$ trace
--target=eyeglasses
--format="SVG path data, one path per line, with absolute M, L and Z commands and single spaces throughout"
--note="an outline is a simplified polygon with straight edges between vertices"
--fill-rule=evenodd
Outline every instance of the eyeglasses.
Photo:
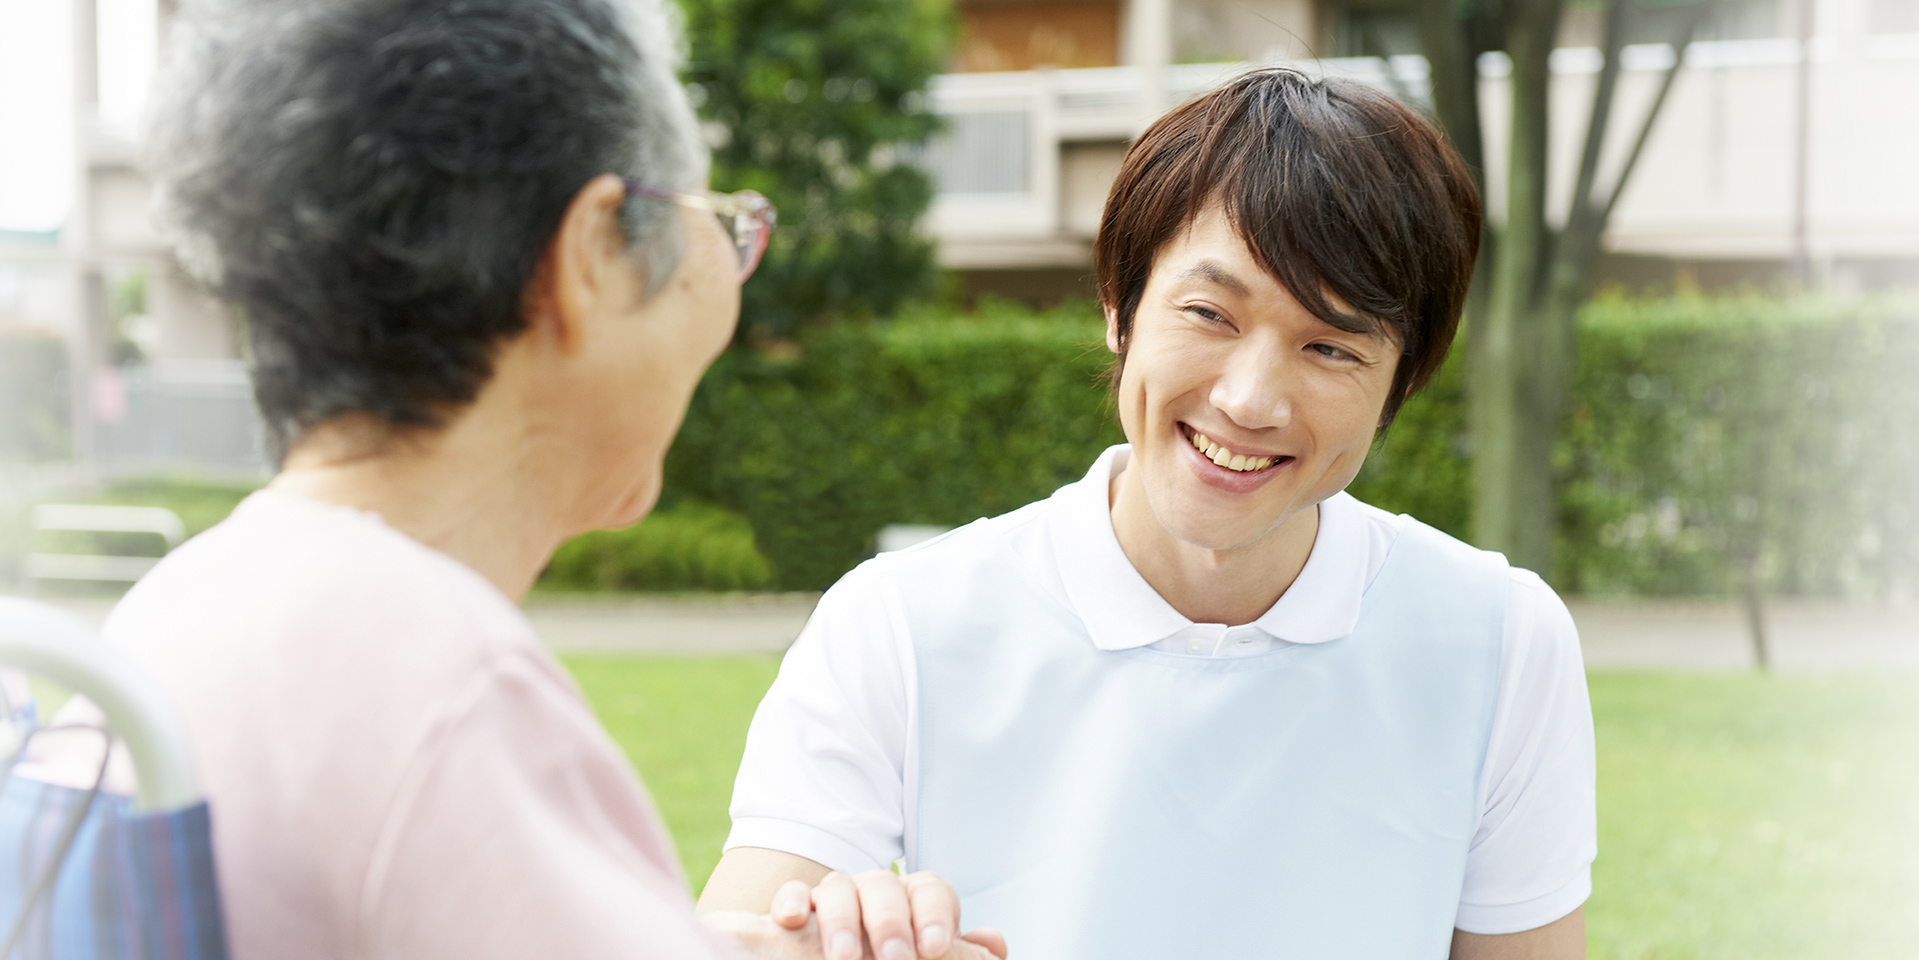
M 706 210 L 715 214 L 734 243 L 740 264 L 739 282 L 743 283 L 756 269 L 768 243 L 770 232 L 776 221 L 776 211 L 769 200 L 756 191 L 744 190 L 732 193 L 708 192 L 697 194 L 672 191 L 647 186 L 630 179 L 624 181 L 627 195 L 642 195 L 671 202 L 685 207 Z

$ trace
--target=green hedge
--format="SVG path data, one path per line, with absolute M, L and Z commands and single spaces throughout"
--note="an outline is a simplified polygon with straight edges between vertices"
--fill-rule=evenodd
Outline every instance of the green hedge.
M 684 501 L 655 511 L 639 524 L 621 530 L 593 532 L 569 541 L 559 549 L 538 581 L 543 588 L 566 590 L 760 590 L 771 585 L 771 567 L 755 546 L 752 528 L 739 513 L 696 501 Z
M 1556 584 L 1568 592 L 1707 595 L 1732 591 L 1745 550 L 1756 550 L 1769 585 L 1787 593 L 1883 593 L 1911 583 L 1919 564 L 1919 440 L 1919 309 L 1909 304 L 1685 299 L 1595 301 L 1584 313 L 1574 403 L 1556 456 L 1562 489 Z M 721 359 L 702 384 L 669 462 L 669 491 L 735 509 L 745 516 L 780 588 L 821 589 L 869 552 L 875 531 L 887 522 L 954 524 L 1016 508 L 1081 475 L 1099 449 L 1121 439 L 1101 379 L 1107 360 L 1096 311 L 1084 303 L 1042 313 L 992 303 L 960 318 L 928 308 L 887 323 L 820 330 L 785 356 L 736 351 Z M 1464 536 L 1470 531 L 1470 438 L 1465 426 L 1465 372 L 1457 357 L 1426 392 L 1407 405 L 1352 487 L 1356 496 Z
M 670 490 L 737 509 L 746 516 L 781 588 L 822 589 L 869 552 L 877 529 L 888 523 L 958 524 L 1018 507 L 1083 474 L 1094 452 L 1121 439 L 1099 381 L 1107 358 L 1095 314 L 1085 304 L 1037 314 L 1002 304 L 989 304 L 968 318 L 924 310 L 885 324 L 836 326 L 810 335 L 792 357 L 738 351 L 723 357 L 702 383 L 668 463 Z
M 1573 402 L 1556 454 L 1560 492 L 1555 585 L 1569 594 L 1716 595 L 1732 592 L 1749 556 L 1769 589 L 1790 594 L 1871 596 L 1919 587 L 1919 304 L 1684 298 L 1596 301 L 1584 312 Z M 874 533 L 886 523 L 958 524 L 1017 508 L 1080 476 L 1100 448 L 1122 440 L 1101 378 L 1108 363 L 1096 310 L 1084 303 L 1042 313 L 991 302 L 966 317 L 926 308 L 886 323 L 825 328 L 786 353 L 729 352 L 703 381 L 669 460 L 666 505 L 636 527 L 581 537 L 562 548 L 540 582 L 553 589 L 819 589 L 871 552 Z M 1407 404 L 1350 489 L 1357 497 L 1469 536 L 1471 444 L 1466 422 L 1464 366 L 1457 354 L 1427 391 Z M 187 484 L 121 485 L 107 500 L 174 506 L 195 530 L 219 518 L 244 491 Z
M 1913 586 L 1919 566 L 1919 326 L 1919 305 L 1884 301 L 1852 304 L 1692 298 L 1664 301 L 1600 301 L 1584 313 L 1574 403 L 1556 454 L 1561 483 L 1558 561 L 1565 587 L 1585 593 L 1708 594 L 1733 590 L 1744 557 L 1755 555 L 1763 584 L 1785 594 L 1882 595 Z

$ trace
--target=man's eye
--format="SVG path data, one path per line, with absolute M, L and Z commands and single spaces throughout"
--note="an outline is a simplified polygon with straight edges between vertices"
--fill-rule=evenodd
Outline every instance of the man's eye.
M 1188 312 L 1200 316 L 1201 318 L 1213 323 L 1224 323 L 1225 321 L 1223 316 L 1205 307 L 1196 305 L 1190 305 L 1184 308 Z
M 1311 348 L 1329 358 L 1346 360 L 1357 359 L 1354 355 L 1332 344 L 1316 343 Z

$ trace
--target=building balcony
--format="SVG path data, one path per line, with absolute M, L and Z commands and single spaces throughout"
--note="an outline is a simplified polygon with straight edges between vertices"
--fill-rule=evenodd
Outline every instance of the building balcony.
M 1250 62 L 951 74 L 937 77 L 930 90 L 930 108 L 947 120 L 947 131 L 928 145 L 920 160 L 935 180 L 936 197 L 926 223 L 944 266 L 961 271 L 1085 270 L 1105 197 L 1131 139 L 1162 111 L 1255 66 Z M 1683 260 L 1783 261 L 1791 255 L 1799 44 L 1789 38 L 1696 42 L 1617 209 L 1605 243 L 1612 253 Z M 1876 33 L 1843 28 L 1815 39 L 1811 49 L 1810 233 L 1815 263 L 1899 260 L 1919 263 L 1919 176 L 1909 159 L 1919 155 L 1919 113 L 1905 107 L 1919 97 L 1919 33 Z M 1576 171 L 1600 59 L 1593 48 L 1563 48 L 1554 55 L 1550 178 L 1562 212 Z M 1617 170 L 1674 51 L 1665 44 L 1628 46 L 1600 180 Z M 1351 77 L 1419 105 L 1429 100 L 1428 70 L 1421 56 L 1275 61 L 1315 75 Z M 1495 223 L 1504 214 L 1501 192 L 1507 125 L 1506 62 L 1495 53 L 1480 63 L 1482 111 L 1488 134 L 1488 209 Z

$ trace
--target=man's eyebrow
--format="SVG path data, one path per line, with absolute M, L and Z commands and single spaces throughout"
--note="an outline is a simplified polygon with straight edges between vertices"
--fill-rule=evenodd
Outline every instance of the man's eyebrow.
M 1315 314 L 1315 318 L 1324 324 L 1346 333 L 1365 335 L 1384 341 L 1391 342 L 1390 327 L 1377 318 L 1362 314 L 1335 313 L 1330 316 Z
M 1196 279 L 1212 283 L 1242 297 L 1250 295 L 1250 288 L 1235 275 L 1217 262 L 1209 259 L 1200 261 L 1177 274 L 1175 279 L 1182 280 Z

